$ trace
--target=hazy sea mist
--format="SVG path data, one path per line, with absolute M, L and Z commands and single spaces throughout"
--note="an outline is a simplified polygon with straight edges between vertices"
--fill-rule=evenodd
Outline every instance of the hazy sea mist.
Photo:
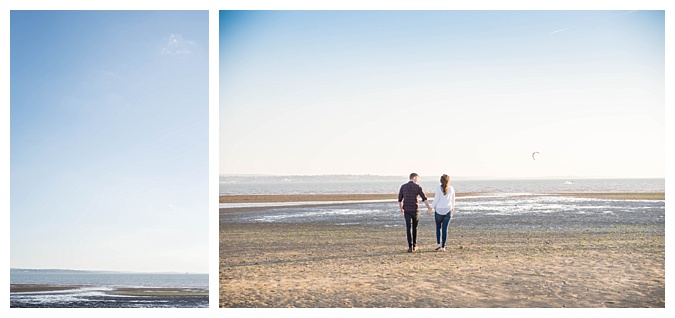
M 225 195 L 282 194 L 337 194 L 360 193 L 370 194 L 391 193 L 398 193 L 400 185 L 408 181 L 406 177 L 340 175 L 338 176 L 220 176 L 219 193 Z M 512 179 L 488 180 L 452 178 L 451 183 L 458 193 L 521 193 L 542 194 L 586 192 L 639 192 L 665 192 L 665 178 L 647 179 Z M 438 178 L 421 177 L 419 183 L 427 193 L 433 192 L 439 183 Z

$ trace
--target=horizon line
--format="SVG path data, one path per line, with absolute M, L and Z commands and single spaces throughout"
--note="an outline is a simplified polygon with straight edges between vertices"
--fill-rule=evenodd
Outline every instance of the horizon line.
M 111 270 L 89 269 L 70 269 L 48 268 L 18 268 L 10 267 L 10 270 L 27 271 L 61 271 L 84 272 L 97 272 L 120 273 L 125 273 L 148 274 L 184 274 L 182 273 L 191 274 L 198 274 L 209 275 L 209 273 L 198 272 L 182 271 L 141 271 L 119 270 Z
M 524 177 L 517 176 L 478 176 L 456 175 L 458 176 L 450 176 L 454 178 L 491 180 L 500 179 L 665 179 L 665 176 L 658 177 L 652 176 L 541 176 L 535 177 L 523 176 Z M 408 175 L 397 175 L 375 174 L 347 174 L 349 173 L 341 174 L 256 174 L 244 173 L 242 174 L 230 173 L 219 174 L 219 177 L 311 177 L 334 176 L 357 176 L 380 177 L 405 177 Z

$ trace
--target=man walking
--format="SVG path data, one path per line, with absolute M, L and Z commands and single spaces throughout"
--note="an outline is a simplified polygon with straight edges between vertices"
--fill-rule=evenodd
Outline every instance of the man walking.
M 406 223 L 406 231 L 409 248 L 407 252 L 412 252 L 417 250 L 416 242 L 417 238 L 417 231 L 420 215 L 418 200 L 418 196 L 421 197 L 428 209 L 428 215 L 432 209 L 423 191 L 421 186 L 417 184 L 419 177 L 417 173 L 411 173 L 409 182 L 401 186 L 398 197 L 399 206 L 402 214 L 404 216 Z

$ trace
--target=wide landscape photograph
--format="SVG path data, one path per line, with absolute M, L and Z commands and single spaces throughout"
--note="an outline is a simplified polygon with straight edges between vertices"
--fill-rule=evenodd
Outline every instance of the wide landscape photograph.
M 636 10 L 386 11 L 219 11 L 219 308 L 666 308 L 665 279 L 665 11 Z

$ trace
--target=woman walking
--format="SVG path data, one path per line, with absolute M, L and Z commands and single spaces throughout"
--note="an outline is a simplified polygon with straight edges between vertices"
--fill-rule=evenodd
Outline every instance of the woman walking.
M 455 190 L 450 184 L 450 177 L 444 173 L 440 179 L 440 184 L 436 189 L 433 201 L 433 207 L 435 211 L 436 231 L 437 246 L 435 250 L 439 250 L 445 252 L 448 225 L 452 217 L 454 217 L 455 199 Z

